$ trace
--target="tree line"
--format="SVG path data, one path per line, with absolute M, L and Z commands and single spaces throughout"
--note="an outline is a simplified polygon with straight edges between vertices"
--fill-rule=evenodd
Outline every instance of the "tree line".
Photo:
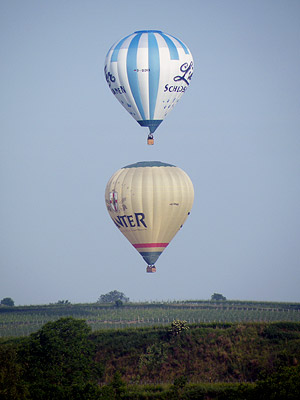
M 123 302 L 129 302 L 130 299 L 122 292 L 115 290 L 114 290 L 105 294 L 101 294 L 97 302 L 100 303 L 114 303 L 119 306 L 123 304 Z M 5 297 L 0 301 L 0 305 L 6 306 L 13 307 L 15 304 L 13 299 L 9 297 Z M 212 302 L 213 301 L 226 301 L 226 297 L 221 294 L 217 293 L 214 293 L 211 297 Z M 55 304 L 62 305 L 69 305 L 72 303 L 68 300 L 57 300 L 59 301 Z

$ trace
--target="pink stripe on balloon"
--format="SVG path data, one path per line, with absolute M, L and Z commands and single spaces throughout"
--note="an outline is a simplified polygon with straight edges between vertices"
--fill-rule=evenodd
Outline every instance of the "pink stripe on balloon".
M 163 247 L 167 247 L 169 243 L 144 243 L 140 244 L 134 244 L 132 245 L 136 248 L 150 248 Z

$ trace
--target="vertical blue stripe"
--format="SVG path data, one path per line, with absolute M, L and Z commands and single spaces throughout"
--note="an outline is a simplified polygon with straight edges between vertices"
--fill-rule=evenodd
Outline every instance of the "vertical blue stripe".
M 107 58 L 111 50 L 115 45 L 115 42 L 110 48 L 107 53 L 106 55 L 106 59 Z
M 173 41 L 167 36 L 163 33 L 161 33 L 161 35 L 164 39 L 166 42 L 169 49 L 170 55 L 171 60 L 179 60 L 179 56 L 177 48 Z
M 118 57 L 119 51 L 122 45 L 126 39 L 130 36 L 132 35 L 129 35 L 119 41 L 113 51 L 111 59 L 111 62 L 116 62 Z
M 190 54 L 189 50 L 188 49 L 184 43 L 179 39 L 171 35 L 169 36 L 171 36 L 178 41 L 181 45 L 185 52 L 185 54 Z
M 149 31 L 148 36 L 148 46 L 149 68 L 150 69 L 149 76 L 149 100 L 150 116 L 150 120 L 154 120 L 154 114 L 156 103 L 158 91 L 160 74 L 160 62 L 159 49 L 157 41 L 155 35 Z
M 127 74 L 130 88 L 135 101 L 137 107 L 140 113 L 143 120 L 146 120 L 144 110 L 142 104 L 139 85 L 138 79 L 138 75 L 136 70 L 137 68 L 137 54 L 139 41 L 142 33 L 138 33 L 132 40 L 129 46 L 127 56 Z

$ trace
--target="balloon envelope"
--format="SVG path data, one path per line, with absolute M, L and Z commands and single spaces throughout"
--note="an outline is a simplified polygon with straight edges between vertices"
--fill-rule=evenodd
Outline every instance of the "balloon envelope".
M 129 165 L 120 169 L 112 176 L 107 184 L 105 194 L 106 207 L 114 223 L 140 254 L 148 265 L 153 266 L 158 258 L 184 223 L 192 208 L 194 197 L 193 185 L 187 174 L 181 169 L 173 165 L 155 161 L 146 161 Z
M 155 30 L 144 30 L 135 32 L 114 44 L 108 52 L 105 61 L 105 76 L 111 91 L 123 106 L 141 126 L 149 127 L 150 134 L 154 132 L 168 113 L 174 107 L 188 87 L 193 73 L 193 59 L 190 51 L 186 45 L 180 40 L 171 35 Z

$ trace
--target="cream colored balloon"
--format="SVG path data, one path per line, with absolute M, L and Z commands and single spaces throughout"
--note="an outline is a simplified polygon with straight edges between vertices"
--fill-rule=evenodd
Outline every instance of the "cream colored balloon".
M 194 196 L 193 184 L 187 174 L 181 169 L 173 165 L 155 161 L 146 161 L 129 165 L 118 170 L 110 179 L 106 186 L 105 199 L 108 211 L 112 219 L 118 228 L 141 255 L 148 265 L 147 272 L 155 272 L 154 264 L 160 255 L 184 223 L 190 213 L 193 204 Z

